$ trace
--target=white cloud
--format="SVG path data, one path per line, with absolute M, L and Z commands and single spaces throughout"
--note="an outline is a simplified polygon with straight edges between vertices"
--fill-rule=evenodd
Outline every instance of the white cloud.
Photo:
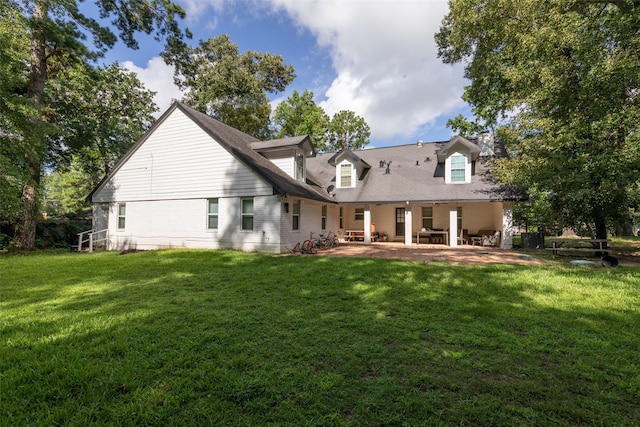
M 330 114 L 345 109 L 354 111 L 368 122 L 372 130 L 372 139 L 388 139 L 399 135 L 409 136 L 442 115 L 446 115 L 464 106 L 461 96 L 465 84 L 462 67 L 445 65 L 438 57 L 434 37 L 448 8 L 446 0 L 330 0 L 322 1 L 272 0 L 275 10 L 284 11 L 300 26 L 312 32 L 321 46 L 328 49 L 337 75 L 324 95 L 326 99 L 319 104 Z
M 122 66 L 135 73 L 148 89 L 157 92 L 153 99 L 159 109 L 155 116 L 158 116 L 165 112 L 173 101 L 182 99 L 183 93 L 178 87 L 173 84 L 174 67 L 168 65 L 159 57 L 154 57 L 147 62 L 146 68 L 139 67 L 130 61 L 125 61 Z

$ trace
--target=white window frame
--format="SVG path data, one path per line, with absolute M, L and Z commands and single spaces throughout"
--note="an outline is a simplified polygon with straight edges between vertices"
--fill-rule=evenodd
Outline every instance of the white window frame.
M 299 153 L 296 153 L 294 161 L 295 179 L 300 181 L 304 181 L 305 180 L 304 171 L 305 173 L 304 162 L 304 155 Z
M 423 207 L 422 208 L 422 228 L 429 229 L 433 229 L 433 207 L 429 206 L 425 206 Z
M 241 222 L 240 227 L 242 231 L 252 231 L 254 228 L 254 211 L 255 213 L 254 198 L 252 197 L 242 197 L 241 200 Z M 251 211 L 245 211 L 245 202 L 251 201 Z M 251 228 L 245 228 L 245 219 L 251 219 Z
M 217 230 L 219 225 L 219 198 L 212 198 L 207 200 L 207 230 Z M 211 208 L 214 201 L 215 203 L 215 212 L 212 212 Z M 215 226 L 211 226 L 211 222 L 215 217 Z
M 326 230 L 327 228 L 327 206 L 326 204 L 321 206 L 321 230 Z
M 470 164 L 466 155 L 461 153 L 455 153 L 447 158 L 446 163 L 446 176 L 445 181 L 446 183 L 457 184 L 470 183 L 470 175 L 471 171 Z M 459 172 L 462 171 L 464 175 L 461 180 L 459 176 L 454 176 L 455 172 Z M 459 162 L 455 165 L 456 167 L 454 169 L 454 162 Z M 458 167 L 463 165 L 463 167 Z
M 292 203 L 292 230 L 297 231 L 301 230 L 300 229 L 301 209 L 301 201 L 299 200 L 293 200 Z
M 337 177 L 336 181 L 338 185 L 338 188 L 350 188 L 355 186 L 354 178 L 355 174 L 353 165 L 349 162 L 344 161 L 340 163 L 336 166 L 337 170 Z M 348 175 L 344 172 L 348 171 Z M 347 180 L 349 185 L 344 185 L 347 184 Z
M 126 203 L 120 203 L 118 204 L 117 205 L 117 229 L 120 230 L 124 230 L 126 225 Z

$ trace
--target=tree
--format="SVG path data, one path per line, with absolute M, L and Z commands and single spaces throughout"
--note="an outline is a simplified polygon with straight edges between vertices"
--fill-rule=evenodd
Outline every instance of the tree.
M 224 34 L 207 40 L 201 41 L 197 47 L 188 49 L 185 55 L 172 59 L 176 72 L 175 83 L 183 89 L 189 89 L 184 100 L 195 108 L 229 125 L 261 139 L 271 138 L 270 122 L 271 108 L 266 94 L 282 92 L 295 78 L 293 66 L 285 64 L 282 56 L 250 51 L 240 55 L 237 45 L 233 43 L 228 35 Z
M 27 83 L 27 65 L 29 42 L 27 35 L 27 23 L 14 2 L 5 0 L 0 0 L 0 222 L 12 222 L 19 219 L 22 169 L 21 165 L 23 158 L 20 154 L 24 152 L 24 141 L 20 132 L 25 126 L 29 110 L 29 105 L 24 96 Z
M 274 123 L 279 129 L 276 136 L 280 138 L 304 135 L 309 136 L 317 151 L 327 151 L 327 140 L 328 127 L 330 119 L 321 107 L 318 106 L 313 100 L 313 92 L 306 90 L 300 95 L 297 90 L 294 90 L 291 96 L 277 106 L 275 110 L 273 119 Z
M 447 63 L 465 62 L 465 72 L 471 83 L 465 90 L 464 99 L 471 103 L 477 116 L 491 125 L 501 122 L 500 135 L 512 154 L 510 159 L 500 161 L 494 170 L 496 176 L 504 182 L 537 189 L 547 194 L 554 213 L 564 224 L 577 228 L 593 223 L 598 239 L 607 237 L 607 226 L 628 216 L 630 187 L 636 185 L 640 178 L 640 24 L 640 4 L 631 1 L 579 0 L 523 0 L 516 2 L 497 0 L 451 0 L 449 12 L 436 36 L 440 57 Z
M 84 171 L 94 184 L 109 173 L 114 164 L 142 135 L 151 125 L 154 120 L 153 113 L 158 110 L 153 100 L 154 92 L 146 89 L 135 73 L 127 71 L 115 63 L 103 68 L 97 68 L 82 64 L 61 71 L 55 80 L 51 82 L 47 103 L 54 107 L 53 118 L 60 128 L 60 135 L 51 142 L 49 151 L 51 156 L 56 156 L 55 163 L 59 169 L 69 165 L 70 156 L 75 155 L 75 166 Z
M 79 12 L 77 0 L 25 0 L 20 11 L 27 18 L 28 34 L 30 38 L 28 80 L 25 96 L 34 112 L 30 112 L 28 125 L 24 127 L 21 136 L 24 142 L 24 172 L 21 198 L 22 208 L 22 219 L 16 226 L 16 248 L 21 249 L 33 249 L 35 244 L 35 224 L 38 211 L 37 202 L 43 163 L 48 155 L 46 142 L 48 107 L 45 95 L 51 72 L 50 66 L 54 63 L 65 66 L 85 60 L 95 59 L 115 44 L 117 38 L 110 28 L 103 26 L 97 21 Z M 96 4 L 102 18 L 113 18 L 112 27 L 119 31 L 119 37 L 129 48 L 137 48 L 136 34 L 140 32 L 149 34 L 155 33 L 157 39 L 165 38 L 166 43 L 165 59 L 177 54 L 184 46 L 183 35 L 176 18 L 184 18 L 185 14 L 181 8 L 168 0 L 134 0 L 127 2 L 115 2 L 107 0 L 96 0 Z M 85 40 L 88 35 L 92 38 L 94 52 L 89 48 Z M 14 12 L 19 6 L 12 2 L 8 5 Z
M 369 143 L 370 129 L 368 125 L 362 117 L 356 115 L 353 111 L 345 110 L 341 110 L 333 116 L 329 124 L 327 140 L 327 145 L 328 151 L 338 151 L 344 148 L 352 150 L 361 149 Z
M 461 113 L 453 119 L 448 119 L 446 126 L 452 129 L 456 133 L 465 138 L 469 139 L 473 139 L 477 138 L 479 134 L 485 130 L 485 128 L 477 123 L 472 121 L 467 120 Z

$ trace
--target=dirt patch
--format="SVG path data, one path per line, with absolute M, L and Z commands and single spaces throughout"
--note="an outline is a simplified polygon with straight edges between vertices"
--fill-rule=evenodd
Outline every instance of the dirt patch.
M 515 251 L 492 248 L 485 248 L 477 246 L 463 246 L 452 248 L 441 245 L 416 245 L 406 246 L 401 244 L 383 243 L 368 245 L 353 243 L 355 244 L 344 244 L 337 247 L 322 251 L 318 251 L 317 256 L 342 257 L 352 257 L 394 259 L 429 262 L 440 261 L 458 264 L 486 264 L 490 263 L 541 265 L 546 262 L 532 255 L 525 254 Z

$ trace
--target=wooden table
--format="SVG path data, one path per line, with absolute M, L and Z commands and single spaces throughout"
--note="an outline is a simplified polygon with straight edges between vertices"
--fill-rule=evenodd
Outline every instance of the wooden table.
M 416 234 L 416 243 L 419 244 L 420 236 L 427 236 L 429 237 L 433 235 L 439 235 L 444 237 L 444 241 L 446 246 L 448 246 L 448 235 L 449 235 L 448 231 L 433 230 L 430 230 L 426 231 L 418 231 Z
M 555 239 L 551 241 L 553 247 L 544 249 L 551 250 L 554 255 L 556 255 L 561 251 L 566 251 L 581 252 L 585 251 L 603 254 L 605 253 L 609 254 L 613 251 L 609 246 L 609 239 Z
M 364 240 L 364 230 L 345 230 L 345 241 L 355 241 L 356 239 L 360 239 Z

